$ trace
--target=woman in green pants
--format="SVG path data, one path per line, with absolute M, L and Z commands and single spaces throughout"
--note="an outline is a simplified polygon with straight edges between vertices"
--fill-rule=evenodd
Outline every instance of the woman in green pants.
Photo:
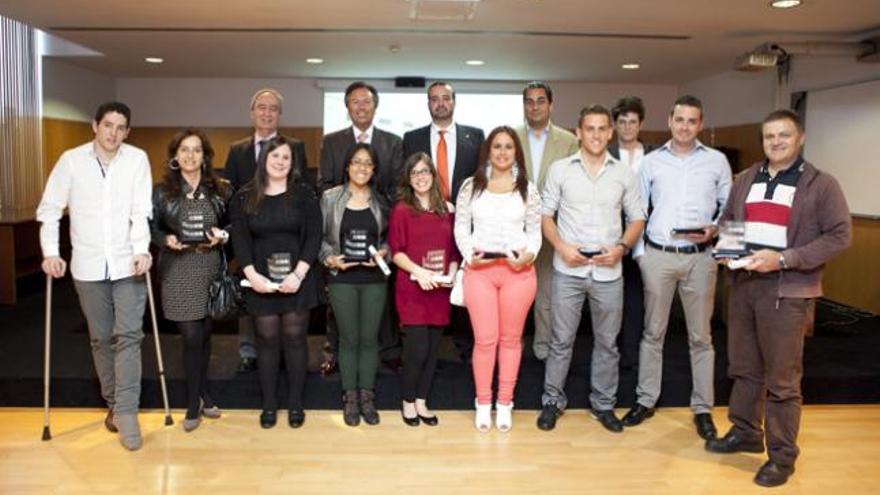
M 386 234 L 389 205 L 374 187 L 374 177 L 379 166 L 375 150 L 367 143 L 357 143 L 349 150 L 346 156 L 345 183 L 324 192 L 321 202 L 324 231 L 324 238 L 319 256 L 329 271 L 328 282 L 330 299 L 339 329 L 339 365 L 342 378 L 344 421 L 350 426 L 358 426 L 361 416 L 366 423 L 373 425 L 380 423 L 374 403 L 374 390 L 378 361 L 378 332 L 387 296 L 386 277 L 376 261 L 386 262 L 387 253 Z

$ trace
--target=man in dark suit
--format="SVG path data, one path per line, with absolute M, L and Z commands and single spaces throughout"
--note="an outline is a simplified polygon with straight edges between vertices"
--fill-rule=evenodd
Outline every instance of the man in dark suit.
M 484 134 L 481 129 L 454 123 L 455 92 L 451 83 L 438 81 L 431 84 L 427 89 L 428 106 L 432 121 L 430 125 L 407 132 L 404 136 L 404 156 L 408 157 L 415 152 L 424 152 L 432 157 L 441 182 L 441 190 L 446 200 L 455 203 L 460 186 L 465 179 L 473 175 L 478 165 L 480 150 L 484 140 Z M 451 330 L 453 341 L 463 362 L 469 362 L 473 347 L 473 336 L 467 311 L 463 308 L 454 306 L 451 317 Z
M 373 122 L 379 99 L 378 91 L 373 86 L 361 81 L 356 81 L 347 87 L 345 93 L 345 102 L 352 125 L 324 136 L 321 148 L 320 166 L 317 185 L 320 192 L 343 183 L 345 170 L 344 157 L 349 148 L 359 142 L 369 143 L 376 151 L 379 161 L 376 178 L 379 190 L 391 201 L 395 198 L 403 163 L 403 148 L 401 138 L 394 134 L 375 127 Z
M 377 187 L 382 195 L 393 205 L 403 165 L 403 148 L 401 138 L 395 134 L 376 128 L 373 124 L 375 113 L 379 100 L 378 92 L 373 86 L 359 80 L 350 84 L 345 91 L 345 102 L 352 125 L 324 136 L 321 147 L 320 165 L 317 181 L 317 186 L 319 193 L 345 182 L 345 156 L 350 147 L 362 142 L 369 143 L 376 152 L 379 162 L 375 171 Z M 381 356 L 387 366 L 396 370 L 399 359 L 400 342 L 396 327 L 390 320 L 390 316 L 385 316 L 379 330 L 379 343 Z M 337 367 L 338 331 L 332 310 L 328 304 L 327 317 L 327 340 L 324 346 L 326 358 L 321 367 L 322 374 L 328 375 L 335 372 Z
M 428 105 L 432 120 L 432 124 L 407 132 L 404 136 L 403 142 L 404 156 L 407 157 L 416 152 L 425 152 L 431 156 L 442 180 L 441 188 L 446 199 L 455 204 L 458 191 L 463 181 L 473 175 L 478 165 L 480 149 L 484 140 L 483 130 L 473 127 L 454 123 L 455 92 L 451 84 L 439 80 L 430 85 L 427 92 L 428 98 Z
M 640 342 L 644 328 L 644 292 L 640 268 L 630 255 L 623 258 L 624 293 L 624 311 L 622 327 L 618 340 L 621 357 L 620 362 L 623 369 L 634 369 L 638 364 Z M 612 109 L 616 138 L 608 148 L 609 153 L 623 164 L 631 167 L 633 172 L 638 175 L 642 158 L 655 149 L 655 145 L 645 144 L 638 138 L 644 122 L 645 110 L 641 98 L 634 96 L 628 96 L 619 99 Z
M 234 191 L 238 190 L 253 178 L 262 149 L 267 141 L 278 135 L 278 126 L 282 109 L 283 97 L 277 90 L 269 88 L 257 90 L 251 100 L 250 115 L 254 128 L 254 134 L 237 141 L 230 146 L 225 167 L 225 176 L 232 184 Z M 250 316 L 239 319 L 239 343 L 240 363 L 238 369 L 238 373 L 247 373 L 256 369 L 256 352 L 254 332 Z M 288 137 L 294 157 L 293 163 L 294 171 L 302 177 L 307 167 L 307 163 L 304 143 L 300 140 Z

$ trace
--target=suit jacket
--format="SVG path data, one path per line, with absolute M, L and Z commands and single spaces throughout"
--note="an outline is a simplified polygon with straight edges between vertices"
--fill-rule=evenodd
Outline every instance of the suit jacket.
M 225 176 L 231 183 L 234 191 L 237 191 L 254 177 L 256 170 L 255 144 L 253 135 L 234 142 L 230 147 L 225 167 Z M 307 160 L 303 141 L 292 137 L 284 136 L 291 144 L 293 155 L 293 169 L 298 172 L 300 177 L 304 177 L 307 166 Z
M 607 148 L 608 151 L 616 160 L 620 160 L 619 142 L 615 139 Z M 645 156 L 660 146 L 645 143 L 640 140 L 644 150 L 643 153 Z
M 516 131 L 523 147 L 526 164 L 526 170 L 530 180 L 538 186 L 539 190 L 543 190 L 543 186 L 546 176 L 547 170 L 553 162 L 571 155 L 578 151 L 579 145 L 578 138 L 570 132 L 562 128 L 555 125 L 551 122 L 549 126 L 549 134 L 545 144 L 540 166 L 540 171 L 538 179 L 531 177 L 532 169 L 530 145 L 527 133 L 527 129 L 525 125 L 517 127 Z
M 450 201 L 455 203 L 459 189 L 464 180 L 472 176 L 478 166 L 480 150 L 484 140 L 484 133 L 480 128 L 456 124 L 456 143 L 455 162 L 453 168 L 452 187 L 450 193 Z M 433 157 L 431 146 L 430 125 L 407 132 L 403 139 L 404 156 L 408 157 L 417 152 L 423 152 Z
M 397 195 L 397 189 L 403 165 L 403 148 L 401 138 L 394 134 L 374 127 L 371 144 L 377 155 L 379 163 L 375 173 L 375 189 L 382 193 L 389 202 L 393 202 Z M 356 142 L 351 125 L 338 131 L 325 135 L 321 146 L 320 165 L 317 183 L 319 194 L 329 189 L 345 182 L 345 156 L 350 147 L 354 146 Z

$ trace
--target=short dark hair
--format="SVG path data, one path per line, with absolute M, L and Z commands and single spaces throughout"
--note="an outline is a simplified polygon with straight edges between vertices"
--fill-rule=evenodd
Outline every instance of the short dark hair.
M 611 113 L 607 108 L 601 105 L 597 104 L 592 104 L 585 107 L 580 111 L 577 126 L 577 128 L 580 128 L 586 116 L 591 115 L 604 115 L 608 118 L 609 125 L 613 125 L 613 121 Z
M 547 97 L 548 102 L 551 103 L 553 102 L 553 93 L 551 88 L 549 84 L 543 81 L 532 81 L 527 83 L 523 91 L 523 100 L 525 101 L 528 90 L 533 89 L 543 89 Z
M 451 92 L 452 99 L 455 100 L 455 90 L 451 83 L 444 81 L 436 81 L 429 85 L 427 89 L 426 94 L 430 95 L 431 90 L 435 87 L 440 86 L 445 86 L 449 88 Z
M 770 122 L 781 120 L 788 120 L 794 123 L 799 132 L 804 133 L 804 127 L 803 120 L 800 115 L 793 111 L 788 109 L 777 109 L 768 114 L 763 120 L 761 124 L 761 127 Z
M 378 92 L 375 87 L 369 84 L 364 81 L 354 81 L 346 88 L 344 97 L 346 108 L 348 104 L 348 98 L 350 94 L 354 91 L 358 89 L 365 89 L 369 90 L 372 95 L 374 102 L 375 106 L 378 107 L 379 101 L 379 97 Z
M 126 127 L 130 127 L 131 123 L 131 110 L 126 104 L 116 101 L 112 101 L 103 103 L 97 107 L 94 116 L 94 123 L 100 123 L 104 116 L 109 113 L 118 113 L 124 116 L 126 120 Z
M 611 111 L 612 120 L 616 121 L 620 115 L 625 115 L 629 113 L 633 113 L 637 114 L 639 121 L 643 121 L 645 117 L 645 110 L 643 102 L 641 98 L 637 96 L 626 96 L 619 99 L 615 104 Z
M 700 110 L 700 116 L 702 120 L 703 114 L 703 105 L 700 99 L 692 95 L 687 94 L 681 96 L 676 99 L 672 106 L 670 110 L 670 115 L 673 115 L 676 106 L 688 106 L 696 108 Z

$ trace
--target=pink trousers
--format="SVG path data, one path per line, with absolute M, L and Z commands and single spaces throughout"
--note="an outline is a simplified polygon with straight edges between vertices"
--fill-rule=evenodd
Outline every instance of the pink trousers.
M 525 320 L 536 293 L 537 281 L 534 268 L 530 267 L 519 272 L 513 271 L 504 261 L 484 267 L 466 269 L 463 280 L 464 297 L 473 328 L 475 344 L 472 360 L 477 399 L 480 404 L 492 403 L 492 385 L 497 355 L 498 367 L 498 390 L 497 399 L 499 403 L 508 404 L 512 402 L 520 364 L 522 350 L 521 341 Z

